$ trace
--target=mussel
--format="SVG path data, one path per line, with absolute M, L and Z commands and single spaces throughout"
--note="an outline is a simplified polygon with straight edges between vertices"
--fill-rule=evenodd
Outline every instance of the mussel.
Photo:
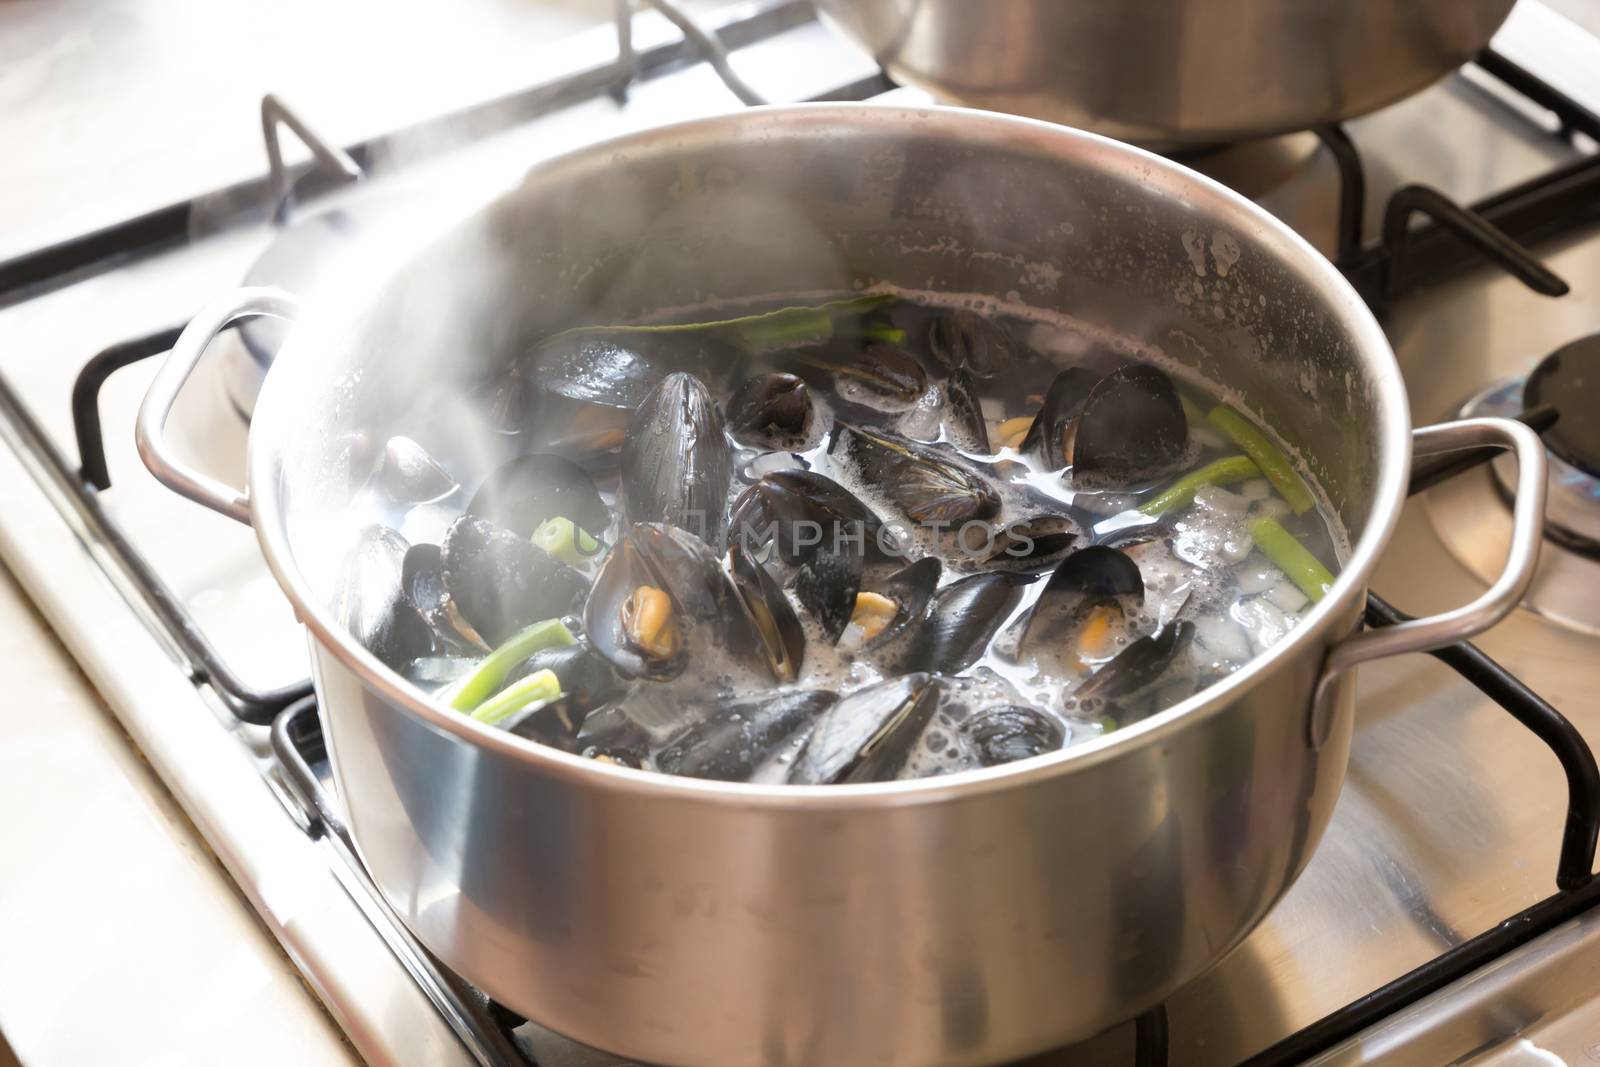
M 796 565 L 820 547 L 841 552 L 853 546 L 869 561 L 893 560 L 903 554 L 902 539 L 869 508 L 841 485 L 815 472 L 804 470 L 770 471 L 741 495 L 733 507 L 730 541 L 741 541 L 752 554 L 771 543 L 784 563 Z
M 840 354 L 834 346 L 798 349 L 775 358 L 779 365 L 788 367 L 802 375 L 825 376 L 824 380 L 842 400 L 875 408 L 903 409 L 916 403 L 928 384 L 926 373 L 916 358 L 893 344 L 875 341 L 866 345 L 856 354 Z
M 781 585 L 765 566 L 754 559 L 745 545 L 736 540 L 729 548 L 730 567 L 735 589 L 750 625 L 747 635 L 747 642 L 778 681 L 793 681 L 798 678 L 805 656 L 805 633 Z
M 579 528 L 596 537 L 603 535 L 610 523 L 611 516 L 589 473 L 573 461 L 553 453 L 530 453 L 515 458 L 497 468 L 479 487 L 467 505 L 467 513 L 487 520 L 526 539 L 546 520 L 555 517 L 567 518 Z
M 790 767 L 788 782 L 799 784 L 822 784 L 892 780 L 903 766 L 937 706 L 939 683 L 933 676 L 919 671 L 863 688 L 842 699 L 819 717 Z
M 1093 373 L 1082 367 L 1070 367 L 1058 373 L 1052 380 L 1044 395 L 1042 404 L 1020 445 L 1020 451 L 1038 456 L 1045 469 L 1060 470 L 1070 463 L 1073 424 L 1098 379 Z
M 371 525 L 360 531 L 340 570 L 340 582 L 335 599 L 335 615 L 351 634 L 384 664 L 397 671 L 417 658 L 434 654 L 436 647 L 432 629 L 406 596 L 400 578 L 409 545 L 398 532 L 380 525 Z
M 1130 643 L 1076 688 L 1070 696 L 1080 701 L 1115 699 L 1133 694 L 1157 682 L 1171 665 L 1176 657 L 1192 640 L 1195 630 L 1194 623 L 1180 618 L 1172 622 L 1154 634 L 1138 638 Z
M 934 594 L 930 608 L 911 640 L 901 664 L 902 669 L 953 674 L 969 667 L 981 657 L 995 633 L 1020 603 L 1026 586 L 1033 579 L 1008 573 L 987 572 L 968 576 L 949 583 Z
M 580 572 L 554 559 L 526 539 L 472 515 L 462 515 L 449 527 L 441 547 L 442 582 L 456 613 L 490 646 L 498 645 L 521 628 L 539 620 L 568 614 L 589 585 Z
M 840 650 L 856 653 L 867 653 L 882 649 L 886 658 L 898 658 L 903 652 L 902 646 L 917 631 L 924 620 L 938 585 L 942 569 L 938 558 L 929 556 L 915 561 L 891 574 L 872 588 L 858 591 L 846 627 L 838 642 Z
M 949 458 L 946 453 L 899 437 L 842 424 L 836 430 L 830 449 L 843 451 L 869 481 L 915 522 L 953 525 L 993 516 L 999 510 L 1000 502 L 997 492 L 979 473 Z
M 945 415 L 943 423 L 946 434 L 956 447 L 972 452 L 986 454 L 992 452 L 987 426 L 979 398 L 977 382 L 966 368 L 957 368 L 944 384 L 945 398 Z
M 937 317 L 930 323 L 928 337 L 929 348 L 936 359 L 949 369 L 967 368 L 979 378 L 986 379 L 1009 373 L 1035 358 L 1032 352 L 1014 338 L 1006 328 L 989 317 L 967 309 L 957 309 Z
M 732 458 L 720 415 L 710 392 L 701 381 L 688 374 L 675 372 L 669 375 L 643 399 L 628 428 L 622 454 L 623 512 L 630 523 L 663 522 L 689 531 L 715 547 L 722 544 L 726 520 L 726 504 L 732 477 Z
M 735 348 L 705 332 L 677 331 L 656 333 L 622 330 L 611 332 L 586 330 L 561 333 L 540 343 L 521 361 L 520 374 L 547 392 L 573 400 L 627 410 L 637 409 L 671 373 L 687 373 L 702 381 L 720 386 L 726 383 L 742 358 Z
M 604 561 L 583 610 L 583 624 L 594 651 L 624 677 L 674 678 L 687 666 L 692 644 L 703 637 L 716 647 L 726 646 L 727 627 L 734 624 L 737 598 L 713 551 L 691 533 L 665 524 L 635 524 L 627 527 Z
M 792 374 L 770 372 L 747 379 L 731 397 L 726 407 L 728 430 L 734 438 L 742 443 L 760 446 L 775 444 L 788 446 L 805 441 L 812 427 L 814 412 L 808 388 L 802 379 Z
M 1188 421 L 1175 387 L 1164 373 L 1147 364 L 1127 364 L 1099 380 L 1086 396 L 1072 434 L 1071 459 L 1074 480 L 1088 485 L 1120 488 L 1154 479 L 1178 469 L 1188 452 Z
M 1060 723 L 1034 708 L 1017 705 L 1006 705 L 977 712 L 962 722 L 958 728 L 970 743 L 982 765 L 992 766 L 1024 759 L 1061 748 L 1064 738 L 1064 732 Z
M 1029 611 L 1008 634 L 1006 653 L 1017 655 L 1025 653 L 1031 644 L 1060 636 L 1065 628 L 1082 625 L 1091 612 L 1109 613 L 1096 629 L 1105 629 L 1112 614 L 1120 616 L 1127 606 L 1142 603 L 1144 590 L 1142 577 L 1136 563 L 1118 549 L 1094 544 L 1067 556 L 1055 570 Z
M 785 691 L 730 702 L 717 707 L 706 720 L 691 727 L 658 752 L 654 761 L 657 769 L 670 774 L 730 781 L 744 781 L 771 756 L 782 742 L 833 705 L 838 699 L 835 693 L 821 690 Z

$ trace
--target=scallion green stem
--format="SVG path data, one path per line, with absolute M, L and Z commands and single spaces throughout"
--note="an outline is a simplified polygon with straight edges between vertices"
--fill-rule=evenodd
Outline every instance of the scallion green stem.
M 1249 530 L 1255 543 L 1275 566 L 1284 572 L 1305 595 L 1315 602 L 1323 598 L 1334 582 L 1334 576 L 1322 563 L 1276 520 L 1269 518 L 1259 518 L 1249 523 Z
M 536 704 L 542 704 L 561 696 L 561 686 L 558 678 L 552 670 L 544 669 L 533 673 L 514 682 L 478 705 L 471 713 L 472 718 L 489 725 L 498 725 L 514 714 Z
M 1217 460 L 1184 476 L 1138 509 L 1145 514 L 1158 517 L 1174 509 L 1186 506 L 1192 502 L 1198 490 L 1209 485 L 1230 485 L 1258 477 L 1261 473 L 1255 462 L 1246 456 L 1240 455 Z
M 1213 426 L 1256 463 L 1260 470 L 1296 514 L 1303 514 L 1314 506 L 1314 498 L 1286 456 L 1250 421 L 1226 405 L 1219 405 L 1210 411 L 1207 418 Z
M 548 647 L 562 647 L 574 644 L 576 639 L 559 619 L 548 619 L 528 626 L 495 649 L 470 672 L 461 679 L 447 687 L 440 695 L 440 699 L 456 710 L 471 712 L 499 689 L 512 669 L 535 652 Z

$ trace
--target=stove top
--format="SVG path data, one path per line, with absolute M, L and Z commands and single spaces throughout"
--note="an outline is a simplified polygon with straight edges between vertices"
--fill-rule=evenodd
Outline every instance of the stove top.
M 1533 401 L 1555 399 L 1556 513 L 1528 607 L 1469 647 L 1363 667 L 1351 771 L 1332 826 L 1303 877 L 1259 929 L 1212 973 L 1137 1023 L 1039 1059 L 1039 1064 L 1509 1062 L 1535 1048 L 1573 1060 L 1600 1038 L 1593 1016 L 1600 885 L 1590 877 L 1600 788 L 1587 745 L 1600 744 L 1600 697 L 1593 689 L 1600 565 L 1572 538 L 1596 527 L 1581 408 L 1568 419 L 1572 346 L 1600 329 L 1600 41 L 1545 5 L 1523 0 L 1489 52 L 1442 83 L 1381 112 L 1331 128 L 1212 151 L 1184 161 L 1259 200 L 1336 261 L 1379 313 L 1401 362 L 1418 425 L 1472 412 L 1522 413 L 1530 374 Z M 614 1064 L 504 1012 L 426 957 L 377 898 L 345 836 L 309 696 L 303 638 L 246 529 L 167 493 L 144 470 L 132 448 L 132 415 L 176 327 L 206 299 L 242 280 L 282 229 L 372 196 L 438 198 L 471 205 L 503 188 L 534 160 L 631 128 L 728 109 L 747 99 L 918 99 L 828 33 L 798 0 L 763 0 L 687 18 L 637 15 L 621 62 L 610 29 L 574 50 L 604 58 L 488 107 L 343 149 L 316 141 L 315 117 L 268 104 L 269 117 L 315 147 L 313 163 L 0 264 L 0 433 L 14 450 L 0 465 L 0 488 L 15 505 L 0 515 L 0 550 L 363 1055 L 372 1063 Z M 1433 483 L 1409 506 L 1372 584 L 1376 594 L 1417 615 L 1467 602 L 1501 566 L 1510 530 L 1498 463 L 1457 471 L 1445 463 L 1417 476 Z M 249 339 L 226 336 L 242 359 L 205 361 L 168 426 L 191 459 L 227 482 L 242 482 L 245 405 L 224 368 L 251 364 Z M 1390 624 L 1396 611 L 1375 598 L 1368 622 Z M 1534 369 L 1562 349 L 1563 374 Z

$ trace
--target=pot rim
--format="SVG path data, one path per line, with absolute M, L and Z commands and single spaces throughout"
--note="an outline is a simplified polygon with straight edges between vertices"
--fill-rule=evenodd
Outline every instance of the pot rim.
M 587 155 L 610 154 L 617 158 L 630 149 L 699 138 L 759 137 L 762 126 L 781 134 L 797 129 L 868 125 L 890 129 L 913 123 L 935 123 L 976 145 L 1019 142 L 1078 156 L 1101 170 L 1134 169 L 1130 177 L 1252 226 L 1341 313 L 1357 350 L 1376 355 L 1369 385 L 1377 398 L 1379 454 L 1384 457 L 1365 528 L 1330 591 L 1282 641 L 1210 687 L 1141 721 L 1088 742 L 1006 765 L 908 781 L 812 786 L 726 782 L 674 776 L 587 760 L 485 725 L 424 695 L 352 639 L 310 587 L 293 559 L 280 494 L 283 452 L 269 444 L 294 392 L 291 382 L 316 360 L 291 334 L 258 400 L 248 444 L 247 464 L 251 517 L 266 562 L 312 637 L 381 698 L 433 728 L 523 763 L 556 780 L 635 796 L 803 810 L 825 810 L 931 804 L 1018 788 L 1140 751 L 1233 704 L 1296 655 L 1316 654 L 1325 635 L 1364 597 L 1369 577 L 1400 516 L 1411 455 L 1410 408 L 1400 370 L 1386 337 L 1365 303 L 1329 260 L 1292 229 L 1246 198 L 1213 180 L 1151 152 L 1106 137 L 1034 119 L 937 105 L 912 106 L 867 102 L 765 106 L 636 131 L 541 160 L 527 172 L 533 175 Z M 1285 709 L 1285 713 L 1310 716 L 1310 699 L 1305 709 Z

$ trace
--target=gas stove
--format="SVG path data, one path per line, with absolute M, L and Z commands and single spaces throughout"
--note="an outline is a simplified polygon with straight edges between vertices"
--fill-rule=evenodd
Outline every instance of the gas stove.
M 1516 1063 L 1600 1060 L 1600 883 L 1592 875 L 1600 805 L 1600 705 L 1592 665 L 1600 661 L 1600 474 L 1593 422 L 1600 377 L 1600 38 L 1535 0 L 1523 0 L 1489 50 L 1445 81 L 1381 112 L 1337 126 L 1192 154 L 1183 161 L 1261 202 L 1333 258 L 1379 314 L 1405 373 L 1418 425 L 1469 413 L 1517 414 L 1545 432 L 1553 457 L 1551 520 L 1538 579 L 1523 609 L 1471 646 L 1364 667 L 1350 775 L 1330 830 L 1297 886 L 1243 945 L 1208 975 L 1135 1023 L 1034 1062 L 1056 1064 Z M 134 410 L 178 327 L 204 300 L 250 276 L 291 286 L 315 284 L 301 268 L 333 257 L 345 226 L 380 202 L 470 207 L 510 184 L 534 160 L 629 129 L 767 100 L 918 99 L 829 33 L 800 0 L 761 0 L 691 15 L 652 0 L 648 10 L 574 40 L 564 72 L 513 95 L 342 148 L 316 135 L 316 112 L 264 101 L 269 173 L 0 264 L 0 493 L 0 552 L 359 1052 L 371 1063 L 616 1064 L 502 1010 L 426 954 L 380 900 L 348 840 L 318 730 L 302 635 L 245 528 L 170 495 L 145 472 L 132 448 Z M 1417 468 L 1412 501 L 1373 582 L 1370 625 L 1467 602 L 1499 568 L 1508 544 L 1510 471 L 1489 457 L 1466 454 Z M 243 482 L 244 418 L 274 339 L 240 332 L 186 389 L 168 431 L 194 462 L 234 485 Z

